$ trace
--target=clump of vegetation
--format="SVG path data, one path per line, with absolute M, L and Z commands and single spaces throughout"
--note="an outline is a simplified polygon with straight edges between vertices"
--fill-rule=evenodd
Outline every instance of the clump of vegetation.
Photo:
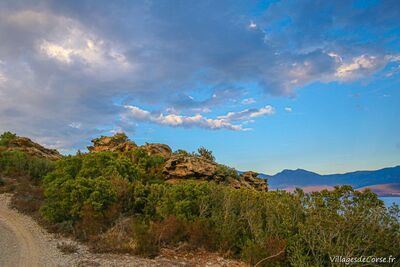
M 214 162 L 215 161 L 215 157 L 212 152 L 212 151 L 207 149 L 203 147 L 199 147 L 197 151 L 198 155 L 199 156 Z
M 172 153 L 176 155 L 191 156 L 192 154 L 193 153 L 189 153 L 188 151 L 181 149 L 179 149 L 173 152 L 175 153 Z
M 54 161 L 49 160 L 28 155 L 20 151 L 7 151 L 0 151 L 0 172 L 6 175 L 10 175 L 16 176 L 25 175 L 30 177 L 34 179 L 39 179 L 43 178 L 46 174 L 50 172 L 54 169 L 55 165 Z
M 205 148 L 205 147 L 201 147 L 195 152 L 190 152 L 190 153 L 184 150 L 180 149 L 176 150 L 173 154 L 186 156 L 201 157 L 211 161 L 215 162 L 215 156 L 214 156 L 212 151 Z
M 238 180 L 240 176 L 239 175 L 236 169 L 232 168 L 222 164 L 218 164 L 218 173 L 223 177 L 229 177 Z
M 8 146 L 12 140 L 13 140 L 18 137 L 17 136 L 15 133 L 12 133 L 7 131 L 0 135 L 0 146 Z

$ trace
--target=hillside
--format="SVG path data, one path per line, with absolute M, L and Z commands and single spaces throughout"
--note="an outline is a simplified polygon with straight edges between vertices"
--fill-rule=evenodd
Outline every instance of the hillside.
M 56 160 L 61 158 L 62 156 L 58 151 L 54 149 L 50 149 L 46 148 L 39 144 L 34 142 L 30 139 L 26 137 L 20 137 L 13 134 L 9 132 L 5 132 L 1 137 L 2 140 L 0 144 L 0 151 L 17 151 L 22 152 L 28 155 L 52 160 Z

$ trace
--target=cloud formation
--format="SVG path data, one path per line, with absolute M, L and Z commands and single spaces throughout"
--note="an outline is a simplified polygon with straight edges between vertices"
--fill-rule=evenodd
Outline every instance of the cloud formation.
M 230 112 L 225 115 L 217 117 L 220 119 L 223 119 L 231 121 L 236 121 L 252 119 L 258 117 L 265 115 L 271 115 L 275 112 L 273 107 L 269 105 L 266 106 L 259 109 L 246 109 L 242 111 L 236 112 Z
M 0 3 L 0 108 L 0 131 L 9 130 L 34 137 L 44 136 L 42 141 L 60 148 L 83 146 L 73 140 L 84 139 L 117 128 L 133 132 L 135 127 L 120 121 L 120 115 L 126 112 L 124 105 L 151 104 L 161 110 L 175 111 L 156 120 L 152 112 L 147 118 L 161 124 L 191 125 L 211 129 L 226 129 L 238 127 L 233 121 L 243 119 L 254 111 L 250 108 L 246 111 L 229 113 L 223 118 L 209 119 L 203 114 L 213 111 L 223 114 L 232 109 L 231 105 L 252 105 L 256 96 L 246 94 L 246 86 L 250 84 L 265 96 L 271 95 L 283 97 L 295 95 L 296 91 L 313 82 L 354 82 L 370 76 L 398 61 L 400 42 L 396 29 L 400 26 L 398 18 L 399 2 L 388 0 L 359 8 L 344 1 L 278 1 L 261 8 L 256 2 L 224 1 L 175 2 L 172 9 L 170 3 L 146 1 L 118 2 L 105 1 L 87 2 L 34 0 L 25 2 L 7 1 Z M 387 77 L 394 77 L 396 65 Z M 257 98 L 257 103 L 264 103 L 265 99 Z
M 266 115 L 271 115 L 274 113 L 274 109 L 270 105 L 259 109 L 248 109 L 238 112 L 229 112 L 227 115 L 219 116 L 215 119 L 205 117 L 201 114 L 197 114 L 192 116 L 188 116 L 173 114 L 153 113 L 135 106 L 127 105 L 124 107 L 129 111 L 123 115 L 123 120 L 129 120 L 133 119 L 139 121 L 151 122 L 153 123 L 175 127 L 191 128 L 196 127 L 214 130 L 220 129 L 224 129 L 236 131 L 247 131 L 252 129 L 250 128 L 243 128 L 243 124 L 232 122 L 244 121 Z

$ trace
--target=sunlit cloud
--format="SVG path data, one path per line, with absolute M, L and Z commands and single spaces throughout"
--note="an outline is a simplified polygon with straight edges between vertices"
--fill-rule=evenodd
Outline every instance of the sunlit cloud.
M 214 119 L 205 117 L 201 114 L 197 114 L 192 116 L 186 116 L 182 115 L 157 113 L 152 113 L 148 111 L 135 106 L 127 105 L 124 107 L 129 111 L 122 116 L 126 120 L 133 119 L 141 121 L 145 121 L 163 125 L 171 126 L 176 127 L 191 128 L 195 127 L 209 129 L 213 130 L 224 129 L 236 131 L 244 131 L 251 130 L 248 128 L 243 128 L 241 124 L 235 124 L 231 123 L 229 119 L 220 118 Z
M 251 21 L 248 26 L 250 29 L 253 29 L 257 28 L 257 24 L 253 21 Z

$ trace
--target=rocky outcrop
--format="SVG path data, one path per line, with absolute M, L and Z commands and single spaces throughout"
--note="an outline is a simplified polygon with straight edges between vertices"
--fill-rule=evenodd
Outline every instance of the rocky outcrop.
M 175 154 L 167 161 L 164 167 L 163 172 L 165 179 L 173 181 L 175 183 L 181 179 L 211 180 L 219 183 L 223 183 L 231 186 L 235 188 L 245 188 L 254 189 L 260 191 L 268 191 L 267 181 L 263 179 L 257 178 L 258 173 L 252 172 L 248 172 L 244 173 L 239 176 L 235 173 L 230 175 L 225 171 L 223 166 L 216 163 L 205 158 L 196 156 L 180 154 Z
M 9 143 L 5 149 L 8 150 L 20 151 L 25 153 L 29 155 L 52 160 L 57 160 L 62 158 L 62 156 L 57 150 L 53 149 L 49 149 L 42 146 L 25 137 L 17 137 L 13 139 L 9 141 Z
M 201 157 L 191 156 L 181 154 L 172 155 L 166 163 L 163 170 L 163 174 L 165 175 L 165 179 L 198 179 L 207 180 L 218 179 L 218 165 L 214 162 L 213 162 Z
M 123 152 L 135 149 L 137 148 L 137 146 L 133 141 L 129 140 L 127 136 L 122 133 L 118 133 L 113 136 L 109 137 L 110 136 L 102 136 L 98 138 L 92 140 L 93 145 L 87 147 L 90 152 L 111 151 L 115 152 L 113 151 Z
M 149 155 L 159 155 L 163 157 L 167 160 L 171 158 L 172 152 L 171 148 L 167 145 L 166 144 L 152 143 L 147 143 L 139 148 L 141 148 L 143 150 Z
M 240 187 L 251 188 L 255 189 L 259 191 L 268 191 L 267 179 L 262 179 L 257 177 L 259 174 L 255 172 L 251 171 L 247 171 L 249 172 L 242 173 L 240 176 L 239 183 L 240 183 Z

